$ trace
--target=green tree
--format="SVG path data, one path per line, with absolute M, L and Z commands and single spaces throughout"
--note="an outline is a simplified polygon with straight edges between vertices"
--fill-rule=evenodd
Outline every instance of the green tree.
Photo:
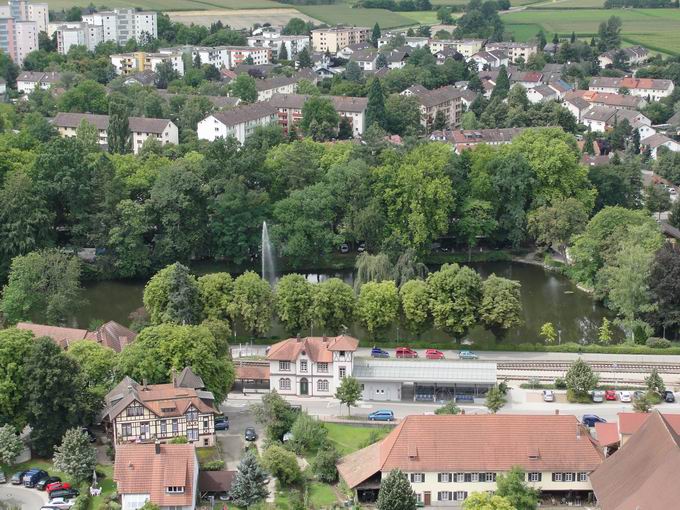
M 415 510 L 417 506 L 416 495 L 412 488 L 406 474 L 397 469 L 389 472 L 389 474 L 382 480 L 376 508 L 379 510 Z
M 482 296 L 482 286 L 481 279 L 475 271 L 468 267 L 461 267 L 455 264 L 444 264 L 439 271 L 430 274 L 426 280 L 430 305 L 430 312 L 433 318 L 435 327 L 449 332 L 458 337 L 463 336 L 468 329 L 476 324 Z
M 645 207 L 652 213 L 658 213 L 658 219 L 660 219 L 662 212 L 668 211 L 671 207 L 671 202 L 669 193 L 663 186 L 652 185 L 645 187 L 644 199 Z
M 271 288 L 268 283 L 253 271 L 247 271 L 235 279 L 234 286 L 234 298 L 232 304 L 232 316 L 238 319 L 245 329 L 252 334 L 258 336 L 264 335 L 269 328 L 271 321 L 273 297 Z
M 278 53 L 278 59 L 279 61 L 283 61 L 288 60 L 288 55 L 287 48 L 284 42 L 282 42 L 279 48 Z
M 528 220 L 529 231 L 535 239 L 537 244 L 547 249 L 552 248 L 561 254 L 565 255 L 567 244 L 572 235 L 580 233 L 584 229 L 588 219 L 588 210 L 580 201 L 574 198 L 569 198 L 551 207 L 543 206 L 530 213 Z
M 457 415 L 461 413 L 461 409 L 456 405 L 454 401 L 448 401 L 447 403 L 440 407 L 435 410 L 435 415 Z
M 240 73 L 230 84 L 230 93 L 245 103 L 252 103 L 256 101 L 258 96 L 257 92 L 255 79 L 251 76 L 245 73 Z
M 665 339 L 667 330 L 677 331 L 680 324 L 680 248 L 675 244 L 665 243 L 663 247 L 657 251 L 651 266 L 648 282 L 651 299 L 655 306 L 655 312 L 651 314 L 650 321 L 657 329 L 662 331 Z
M 374 78 L 370 85 L 368 93 L 368 100 L 365 115 L 365 123 L 366 129 L 375 123 L 383 129 L 386 129 L 386 120 L 385 99 L 381 83 L 379 78 Z
M 65 432 L 60 445 L 56 447 L 53 460 L 56 469 L 65 473 L 73 480 L 77 483 L 83 482 L 91 477 L 97 463 L 97 457 L 96 450 L 90 444 L 88 434 L 81 429 L 77 428 L 71 428 Z
M 316 84 L 311 81 L 305 79 L 301 79 L 297 84 L 296 89 L 297 94 L 301 94 L 313 96 L 320 96 L 320 91 Z
M 422 128 L 420 123 L 421 118 L 418 100 L 412 96 L 404 96 L 400 94 L 390 94 L 385 101 L 386 131 L 393 134 L 404 135 L 414 133 L 418 133 Z
M 598 338 L 599 342 L 603 345 L 609 345 L 612 340 L 611 324 L 607 317 L 604 317 L 601 325 L 598 329 Z
M 399 307 L 399 296 L 397 288 L 393 281 L 384 281 L 380 282 L 369 282 L 362 285 L 359 296 L 357 310 L 357 314 L 361 322 L 367 329 L 370 335 L 375 335 L 377 331 L 384 329 L 393 323 L 397 318 Z
M 287 35 L 305 35 L 309 33 L 309 28 L 307 23 L 301 18 L 293 17 L 288 22 L 282 30 L 282 34 Z
M 578 395 L 585 395 L 596 387 L 599 379 L 590 366 L 586 362 L 579 358 L 570 365 L 565 377 L 565 381 L 567 385 L 567 389 L 570 390 Z
M 108 101 L 106 88 L 103 85 L 92 80 L 85 80 L 60 95 L 57 103 L 59 112 L 74 112 L 83 113 L 108 114 Z
M 647 394 L 641 396 L 637 396 L 633 398 L 633 411 L 637 413 L 650 413 L 653 406 L 651 400 Z
M 80 261 L 76 257 L 65 254 L 58 250 L 54 249 L 28 253 L 13 259 L 7 284 L 3 290 L 0 306 L 6 321 L 11 324 L 21 321 L 32 321 L 45 324 L 61 324 L 73 315 L 81 302 L 80 271 Z
M 267 474 L 261 467 L 254 452 L 248 449 L 239 462 L 229 494 L 235 505 L 246 508 L 256 504 L 266 498 L 269 493 L 265 482 L 267 478 Z
M 314 326 L 325 333 L 334 334 L 350 324 L 354 316 L 356 305 L 356 297 L 351 286 L 348 285 L 338 278 L 331 278 L 316 285 L 314 289 L 313 298 L 313 308 Z
M 507 403 L 507 399 L 505 395 L 498 386 L 494 386 L 488 390 L 486 396 L 486 400 L 485 404 L 487 408 L 491 413 L 495 414 Z
M 19 455 L 24 450 L 25 446 L 23 442 L 20 438 L 15 427 L 9 424 L 6 424 L 0 427 L 0 463 L 11 466 Z
M 429 301 L 427 285 L 424 281 L 415 279 L 405 282 L 401 287 L 399 292 L 401 303 L 403 318 L 409 330 L 416 334 L 422 333 L 428 323 L 430 317 L 429 312 Z
M 480 321 L 486 328 L 492 331 L 497 338 L 501 338 L 509 329 L 522 324 L 522 307 L 520 295 L 521 284 L 518 282 L 497 276 L 493 274 L 482 283 L 482 298 L 479 311 Z
M 298 52 L 297 59 L 299 69 L 311 68 L 313 65 L 313 63 L 307 47 L 305 47 L 300 51 Z
M 379 24 L 376 22 L 373 28 L 371 37 L 371 41 L 372 45 L 376 48 L 378 47 L 378 41 L 381 37 L 381 30 Z
M 125 278 L 132 278 L 146 275 L 149 271 L 151 264 L 150 256 L 151 252 L 149 245 L 145 241 L 145 236 L 152 229 L 148 216 L 148 210 L 145 204 L 126 199 L 119 202 L 116 206 L 116 220 L 108 235 L 108 246 L 115 255 L 112 263 L 116 275 Z
M 558 335 L 556 330 L 554 326 L 551 322 L 547 322 L 542 325 L 539 333 L 544 339 L 547 344 L 554 344 L 557 339 L 558 339 Z
M 34 341 L 32 332 L 13 328 L 0 330 L 0 423 L 12 425 L 18 430 L 22 430 L 28 422 L 27 409 L 25 403 L 29 397 L 27 390 L 27 380 L 30 375 L 26 372 L 25 361 L 31 350 Z
M 112 100 L 109 103 L 109 125 L 107 131 L 107 140 L 109 151 L 112 153 L 125 154 L 131 152 L 132 140 L 132 135 L 129 126 L 129 115 L 127 106 L 125 102 L 121 100 Z
M 457 229 L 466 241 L 468 248 L 468 260 L 471 259 L 472 248 L 476 245 L 480 238 L 486 237 L 492 233 L 497 226 L 497 221 L 492 217 L 493 209 L 492 203 L 482 200 L 472 198 L 465 200 L 461 208 L 461 217 L 457 225 Z
M 311 464 L 312 470 L 318 480 L 324 483 L 332 484 L 338 481 L 338 473 L 336 465 L 340 458 L 340 454 L 332 443 L 328 442 L 318 451 Z
M 496 484 L 497 488 L 494 495 L 504 498 L 517 510 L 534 510 L 537 508 L 540 494 L 538 490 L 529 487 L 525 480 L 525 472 L 519 467 L 514 467 L 506 474 L 499 474 L 496 479 Z
M 363 72 L 356 61 L 350 60 L 345 67 L 344 76 L 346 80 L 356 83 L 360 83 L 363 79 Z
M 510 83 L 507 71 L 504 65 L 501 65 L 499 68 L 495 86 L 494 87 L 491 95 L 491 99 L 499 98 L 502 99 L 506 98 L 510 90 Z
M 289 403 L 274 390 L 263 396 L 260 403 L 250 406 L 256 421 L 266 427 L 267 438 L 273 442 L 282 440 L 284 434 L 289 432 L 297 417 L 297 413 L 291 408 Z
M 225 272 L 207 274 L 199 277 L 197 281 L 199 295 L 203 310 L 202 314 L 206 319 L 222 321 L 228 322 L 231 318 L 230 309 L 233 299 L 234 287 L 234 281 L 231 275 Z
M 389 259 L 388 255 L 384 253 L 380 253 L 373 255 L 367 252 L 363 252 L 356 258 L 355 263 L 356 275 L 354 285 L 356 290 L 359 291 L 362 285 L 369 282 L 379 282 L 390 279 L 393 273 L 394 268 Z
M 187 267 L 179 263 L 175 263 L 166 267 L 154 275 L 145 286 L 144 295 L 144 304 L 153 324 L 171 323 L 176 324 L 196 324 L 200 322 L 202 311 L 198 283 Z
M 310 452 L 317 451 L 327 440 L 327 436 L 328 432 L 324 424 L 303 411 L 298 414 L 296 419 L 292 426 L 290 431 L 293 437 L 288 445 L 299 455 Z
M 76 138 L 78 141 L 84 148 L 86 152 L 91 153 L 97 152 L 100 150 L 99 139 L 99 131 L 96 126 L 83 119 L 80 123 L 76 131 Z M 109 105 L 109 114 L 111 110 L 111 105 Z
M 162 62 L 156 66 L 155 70 L 156 74 L 155 86 L 159 89 L 167 89 L 168 85 L 172 82 L 180 78 L 179 74 L 174 68 L 171 62 Z
M 279 482 L 284 487 L 288 487 L 298 484 L 302 479 L 302 473 L 298 464 L 295 454 L 276 444 L 272 444 L 265 451 L 262 457 L 263 464 L 267 469 Z
M 463 506 L 463 510 L 518 510 L 510 502 L 507 498 L 486 492 L 474 492 L 465 499 Z
M 660 395 L 666 390 L 666 388 L 663 380 L 659 374 L 658 370 L 655 366 L 651 371 L 649 375 L 645 379 L 645 384 L 649 392 L 653 392 Z
M 117 359 L 115 351 L 99 343 L 88 340 L 80 340 L 70 343 L 66 353 L 68 357 L 76 361 L 86 382 L 88 388 L 95 398 L 102 399 L 112 388 L 115 383 L 115 371 Z
M 340 121 L 340 117 L 330 99 L 316 96 L 317 97 L 311 97 L 304 103 L 302 111 L 303 115 L 300 126 L 304 134 L 311 137 L 316 141 L 322 141 L 334 138 L 337 134 L 337 128 Z
M 294 335 L 299 333 L 310 326 L 313 318 L 313 312 L 312 308 L 313 300 L 313 286 L 304 276 L 297 274 L 290 274 L 282 277 L 278 282 L 276 286 L 275 299 L 275 306 L 278 317 L 284 325 L 289 334 Z
M 439 131 L 443 130 L 447 128 L 447 121 L 443 111 L 442 110 L 438 110 L 433 121 L 432 126 L 432 131 Z
M 335 393 L 335 398 L 339 400 L 341 405 L 347 405 L 348 411 L 348 415 L 351 414 L 351 407 L 356 406 L 356 404 L 361 397 L 362 391 L 359 382 L 353 377 L 349 376 L 344 378 L 343 378 Z

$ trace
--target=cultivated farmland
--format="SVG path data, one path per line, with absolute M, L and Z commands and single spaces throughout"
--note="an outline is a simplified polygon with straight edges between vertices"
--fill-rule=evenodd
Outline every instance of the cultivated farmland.
M 406 16 L 408 13 L 399 13 L 381 9 L 355 9 L 346 4 L 336 4 L 332 5 L 304 6 L 296 6 L 297 9 L 307 15 L 328 24 L 343 24 L 372 27 L 377 21 L 381 28 L 390 28 L 414 25 L 416 21 Z

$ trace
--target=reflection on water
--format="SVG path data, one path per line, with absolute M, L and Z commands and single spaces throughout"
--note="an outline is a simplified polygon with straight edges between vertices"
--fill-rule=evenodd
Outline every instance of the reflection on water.
M 545 322 L 552 322 L 558 330 L 562 342 L 594 341 L 597 337 L 597 330 L 605 316 L 612 318 L 610 312 L 586 293 L 580 290 L 565 277 L 545 270 L 538 266 L 509 262 L 486 262 L 469 264 L 485 278 L 493 274 L 519 281 L 522 285 L 521 294 L 523 309 L 523 324 L 508 332 L 505 342 L 511 343 L 534 342 L 538 340 L 538 331 Z M 129 314 L 142 305 L 144 282 L 134 281 L 105 281 L 86 284 L 85 297 L 89 302 L 78 313 L 76 320 L 78 326 L 86 328 L 93 319 L 106 320 L 115 320 L 123 324 L 129 324 Z M 343 271 L 315 272 L 305 273 L 306 278 L 314 284 L 334 277 L 340 278 L 353 285 L 353 271 Z M 482 328 L 472 329 L 468 336 L 477 343 L 492 341 L 494 337 Z M 409 338 L 403 327 L 395 327 L 386 333 L 387 338 L 404 341 Z M 436 340 L 444 340 L 452 338 L 439 330 L 431 330 L 424 333 L 421 337 Z M 218 264 L 197 266 L 196 272 L 201 274 L 222 270 Z M 351 333 L 361 338 L 367 335 L 359 325 L 355 324 L 350 329 Z M 273 320 L 271 335 L 284 335 L 282 327 Z M 323 332 L 314 331 L 317 335 Z

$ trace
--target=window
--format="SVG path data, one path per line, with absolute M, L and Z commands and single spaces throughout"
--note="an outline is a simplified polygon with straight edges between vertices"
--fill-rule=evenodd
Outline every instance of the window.
M 466 499 L 468 493 L 465 491 L 457 491 L 453 493 L 454 497 L 453 499 L 456 501 L 462 501 Z
M 552 476 L 552 480 L 555 482 L 561 482 L 563 479 L 562 473 L 553 473 Z
M 160 433 L 163 437 L 164 436 L 167 434 L 167 421 L 165 420 L 161 420 L 160 425 Z
M 197 441 L 198 439 L 198 429 L 194 428 L 192 428 L 187 430 L 187 439 L 190 441 Z
M 421 493 L 416 493 L 416 500 L 418 503 L 422 503 L 423 501 L 423 497 Z
M 439 491 L 437 495 L 437 500 L 440 501 L 448 501 L 452 500 L 453 493 L 449 491 Z
M 425 480 L 425 474 L 423 473 L 411 473 L 410 475 L 410 479 L 412 483 L 423 483 Z
M 320 391 L 324 391 L 324 392 L 329 390 L 329 385 L 328 380 L 325 380 L 321 379 L 323 380 L 318 380 L 317 385 L 317 390 Z
M 340 367 L 339 370 L 339 376 L 341 379 L 346 377 L 346 368 L 344 367 Z
M 484 473 L 480 474 L 480 479 L 481 479 L 486 482 L 495 482 L 496 480 L 496 473 Z
M 438 476 L 438 482 L 443 483 L 447 483 L 452 481 L 452 474 L 450 473 L 439 473 Z
M 307 372 L 308 368 L 308 364 L 307 360 L 301 360 L 300 363 L 300 371 L 303 372 Z
M 466 474 L 466 481 L 474 482 L 478 482 L 480 481 L 479 477 L 479 473 L 470 473 L 469 476 L 469 481 L 468 478 L 468 474 Z
M 290 390 L 291 388 L 291 380 L 288 378 L 283 378 L 279 380 L 279 389 L 284 390 Z
M 166 487 L 166 492 L 170 494 L 175 494 L 184 493 L 184 487 L 182 486 L 168 486 L 170 487 Z
M 279 370 L 282 371 L 290 371 L 290 362 L 286 361 L 279 361 Z
M 465 480 L 465 474 L 463 473 L 455 473 L 454 477 L 454 481 L 460 483 L 464 482 Z
M 208 438 L 204 438 L 203 442 L 203 446 L 209 446 L 209 442 Z
M 197 421 L 198 419 L 198 413 L 197 409 L 193 408 L 190 408 L 187 412 L 187 420 L 190 421 Z
M 150 427 L 149 422 L 145 422 L 140 424 L 140 437 L 145 438 L 143 439 L 149 438 L 150 432 Z
M 143 416 L 143 407 L 139 404 L 138 403 L 134 403 L 127 408 L 126 415 L 129 417 L 139 416 Z
M 574 473 L 564 473 L 563 476 L 563 481 L 566 482 L 573 482 L 575 477 L 574 478 Z
M 131 436 L 132 434 L 132 424 L 123 424 L 122 427 L 122 433 L 121 431 L 122 436 Z
M 179 427 L 178 426 L 178 421 L 177 419 L 173 419 L 172 422 L 172 430 L 173 434 L 177 434 L 178 432 Z
M 528 481 L 531 482 L 541 482 L 542 478 L 542 473 L 538 472 L 532 472 L 528 473 Z
M 588 473 L 584 472 L 580 472 L 579 474 L 578 472 L 578 481 L 580 482 L 584 482 L 588 480 Z
M 319 362 L 321 363 L 317 363 L 317 369 L 319 373 L 328 373 L 328 363 L 326 362 Z

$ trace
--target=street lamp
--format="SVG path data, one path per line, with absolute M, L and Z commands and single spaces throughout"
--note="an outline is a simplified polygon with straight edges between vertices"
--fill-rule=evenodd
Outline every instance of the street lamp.
M 558 345 L 561 345 L 561 329 L 558 328 Z

